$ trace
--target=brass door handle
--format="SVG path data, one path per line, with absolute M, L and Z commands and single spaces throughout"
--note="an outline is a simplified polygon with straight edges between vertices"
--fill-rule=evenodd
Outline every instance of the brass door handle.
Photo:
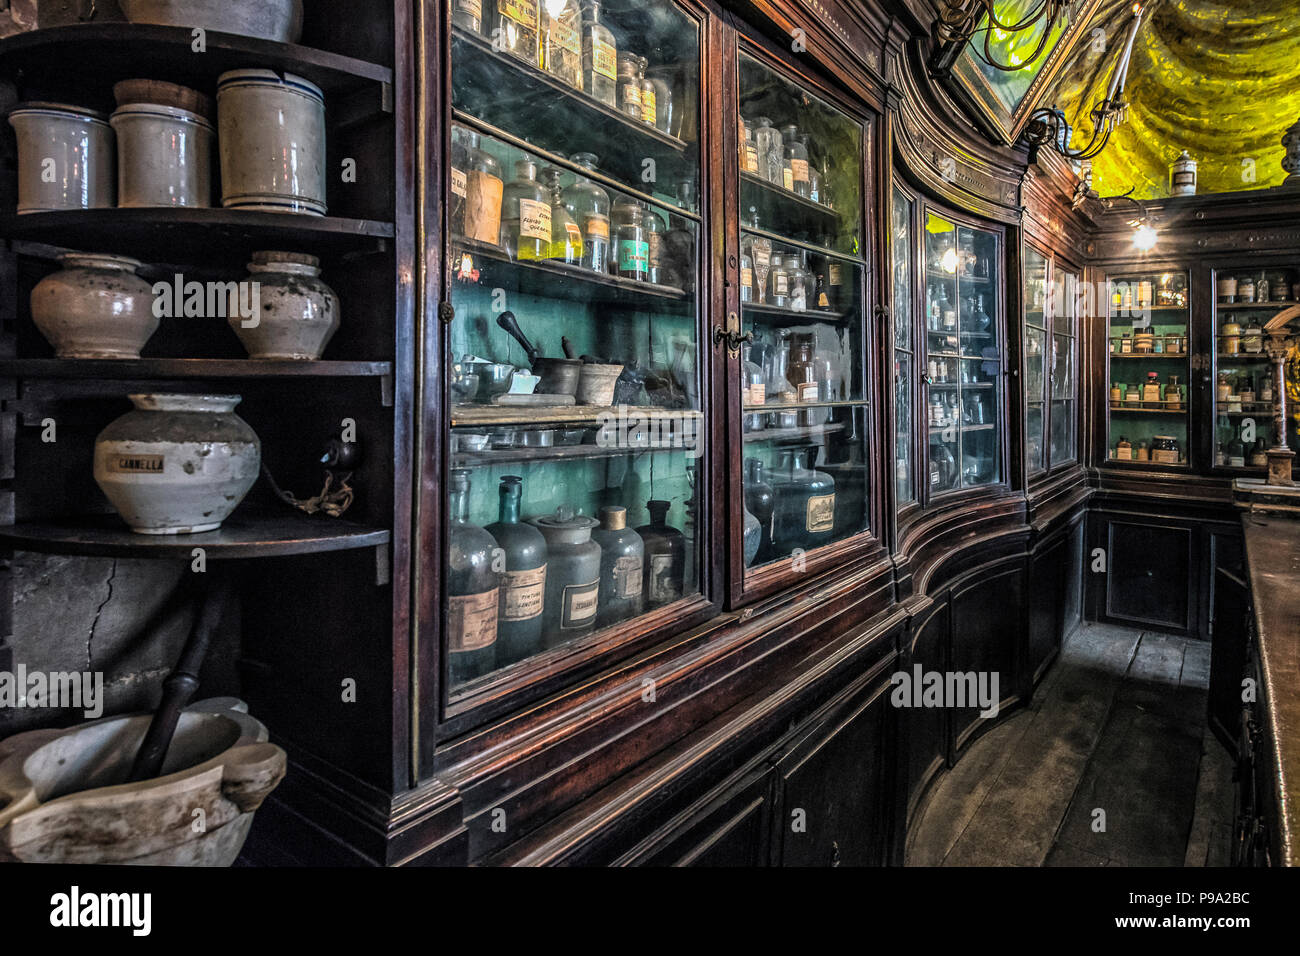
M 740 320 L 737 312 L 732 311 L 727 314 L 727 326 L 715 325 L 713 338 L 715 345 L 725 341 L 730 352 L 738 353 L 743 343 L 753 343 L 755 334 L 751 331 L 741 334 L 740 329 Z

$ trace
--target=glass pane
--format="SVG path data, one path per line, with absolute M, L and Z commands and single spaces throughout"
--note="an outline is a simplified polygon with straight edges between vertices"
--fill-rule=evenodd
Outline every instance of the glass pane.
M 1044 404 L 1040 401 L 1029 403 L 1027 407 L 1026 430 L 1026 456 L 1028 468 L 1031 473 L 1043 470 L 1046 466 L 1045 454 L 1046 450 L 1043 439 L 1045 426 L 1044 417 Z
M 700 219 L 696 210 L 699 41 L 698 23 L 667 2 L 604 5 L 580 12 L 575 0 L 544 4 L 519 0 L 480 20 L 457 5 L 453 13 L 451 170 L 448 181 L 450 322 L 446 357 L 450 398 L 449 548 L 446 585 L 449 684 L 454 688 L 576 642 L 590 641 L 594 633 L 699 593 L 702 512 L 695 480 L 702 447 L 696 253 Z M 505 52 L 492 48 L 493 31 L 512 45 Z M 631 111 L 634 78 L 642 110 Z
M 1239 468 L 1262 474 L 1267 468 L 1267 449 L 1277 443 L 1272 411 L 1280 389 L 1274 368 L 1265 351 L 1263 325 L 1296 298 L 1294 286 L 1300 279 L 1299 270 L 1245 265 L 1216 271 L 1215 340 L 1215 467 Z M 1295 394 L 1295 386 L 1288 376 L 1289 402 Z M 1293 430 L 1288 443 L 1295 439 Z
M 893 193 L 892 214 L 892 249 L 893 297 L 892 306 L 895 352 L 896 478 L 898 503 L 914 502 L 916 496 L 912 448 L 913 437 L 912 424 L 912 322 L 911 230 L 912 204 L 900 190 L 895 189 Z
M 1074 340 L 1067 336 L 1057 334 L 1053 336 L 1052 377 L 1052 398 L 1073 398 L 1072 370 L 1074 366 L 1073 350 Z
M 1188 289 L 1186 273 L 1150 273 L 1112 277 L 1109 288 L 1109 360 L 1110 375 L 1108 456 L 1112 460 L 1188 466 Z
M 1030 402 L 1041 402 L 1046 396 L 1046 379 L 1044 373 L 1045 363 L 1044 359 L 1047 349 L 1047 332 L 1030 327 L 1026 331 L 1026 375 L 1025 380 L 1026 394 Z
M 746 54 L 740 54 L 740 214 L 745 226 L 858 257 L 863 255 L 860 239 L 861 182 L 864 133 L 861 124 Z
M 740 184 L 742 325 L 754 342 L 742 350 L 744 373 L 744 494 L 747 526 L 754 529 L 757 552 L 746 554 L 748 567 L 764 567 L 868 529 L 868 483 L 865 326 L 862 308 L 865 272 L 859 238 L 859 213 L 864 127 L 750 56 L 740 54 Z
M 1051 461 L 1054 466 L 1074 459 L 1074 401 L 1053 401 L 1051 419 Z
M 1072 335 L 1077 335 L 1076 321 L 1078 314 L 1078 297 L 1079 291 L 1077 275 L 1057 268 L 1054 272 L 1052 284 L 1052 309 L 1055 332 Z
M 1038 328 L 1045 327 L 1047 319 L 1048 298 L 1047 291 L 1047 259 L 1033 247 L 1026 247 L 1024 300 L 1025 304 L 1025 320 L 1027 325 Z

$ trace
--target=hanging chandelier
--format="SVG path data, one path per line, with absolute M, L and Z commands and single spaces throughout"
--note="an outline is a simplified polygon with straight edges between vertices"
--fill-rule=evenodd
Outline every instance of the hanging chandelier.
M 971 52 L 990 67 L 1005 72 L 1016 72 L 1034 63 L 1042 56 L 1063 16 L 1071 12 L 1076 0 L 1040 0 L 1016 22 L 1002 23 L 997 12 L 998 0 L 941 0 L 935 35 L 941 46 L 951 49 L 963 49 L 979 32 L 984 34 L 982 42 L 971 42 Z M 1029 57 L 1015 57 L 1005 63 L 994 55 L 994 39 L 1035 29 L 1041 25 L 1041 34 L 1037 45 Z

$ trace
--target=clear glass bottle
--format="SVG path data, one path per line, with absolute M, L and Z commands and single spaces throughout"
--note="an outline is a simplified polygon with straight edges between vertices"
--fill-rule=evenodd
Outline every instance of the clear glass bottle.
M 742 347 L 744 378 L 742 401 L 744 405 L 752 407 L 761 406 L 766 403 L 766 382 L 762 366 L 753 360 L 753 346 L 747 344 Z M 744 418 L 744 431 L 756 431 L 763 429 L 763 413 L 747 413 Z
M 547 258 L 574 266 L 582 266 L 584 255 L 583 232 L 563 201 L 561 182 L 562 171 L 554 167 L 549 167 L 543 171 L 543 177 L 551 196 L 551 239 Z
M 795 392 L 794 398 L 799 404 L 819 402 L 821 396 L 817 369 L 813 353 L 813 335 L 808 333 L 800 333 L 792 337 L 790 354 L 787 370 L 787 378 Z M 817 414 L 813 411 L 799 411 L 799 426 L 807 427 L 816 423 Z
M 805 144 L 807 136 L 800 136 L 797 125 L 789 124 L 781 128 L 784 145 L 784 157 L 790 165 L 792 183 L 790 187 L 796 194 L 806 198 L 810 197 L 810 172 L 808 151 Z
M 740 259 L 740 302 L 748 303 L 753 301 L 753 285 L 754 279 L 752 258 L 742 245 L 742 253 Z
M 681 531 L 666 524 L 672 503 L 662 500 L 652 500 L 646 503 L 652 521 L 648 524 L 635 529 L 644 542 L 647 574 L 646 607 L 650 609 L 668 604 L 680 599 L 684 593 L 685 552 L 686 546 L 685 538 Z
M 482 0 L 452 0 L 452 7 L 451 18 L 453 25 L 477 34 L 482 32 Z
M 814 279 L 806 264 L 807 251 L 801 251 L 797 256 L 789 255 L 785 258 L 790 278 L 790 307 L 795 311 L 807 311 L 814 296 Z
M 577 90 L 583 90 L 583 52 L 582 19 L 577 0 L 544 0 L 541 6 L 540 17 L 541 36 L 540 43 L 541 64 L 544 69 Z
M 599 21 L 601 5 L 597 0 L 589 0 L 583 5 L 582 34 L 582 77 L 584 90 L 597 100 L 612 108 L 618 108 L 617 85 L 617 45 L 612 32 Z
M 500 165 L 491 154 L 480 148 L 481 138 L 477 132 L 460 128 L 460 150 L 453 150 L 451 176 L 453 197 L 459 192 L 464 192 L 463 210 L 459 217 L 453 217 L 453 230 L 459 220 L 464 236 L 471 239 L 496 245 L 500 242 L 501 215 L 504 181 Z
M 647 280 L 652 283 L 662 284 L 664 279 L 666 251 L 664 238 L 667 228 L 658 211 L 643 202 L 642 207 L 642 218 L 647 244 Z
M 537 654 L 542 650 L 542 630 L 547 562 L 547 551 L 544 537 L 536 528 L 520 520 L 520 504 L 522 496 L 522 477 L 506 476 L 500 479 L 499 520 L 484 529 L 494 538 L 504 561 L 504 572 L 501 579 L 496 667 L 502 667 Z
M 657 118 L 659 88 L 663 81 L 658 84 L 646 74 L 648 63 L 647 57 L 641 57 L 638 70 L 641 87 L 641 116 L 642 122 L 651 127 L 656 126 Z
M 799 135 L 799 140 L 805 151 L 809 156 L 808 181 L 808 198 L 815 202 L 821 203 L 821 173 L 811 161 L 811 154 L 808 149 L 809 134 L 803 133 Z
M 773 252 L 768 280 L 766 303 L 779 308 L 790 308 L 790 275 L 784 254 Z
M 562 195 L 566 210 L 581 229 L 583 244 L 581 264 L 586 268 L 602 273 L 607 271 L 610 243 L 610 201 L 608 193 L 600 186 L 583 176 L 576 175 L 575 182 L 563 190 Z M 572 161 L 586 170 L 595 171 L 597 157 L 589 153 L 578 153 L 571 157 Z
M 674 121 L 675 103 L 673 93 L 673 84 L 675 67 L 663 65 L 646 69 L 646 75 L 654 85 L 656 98 L 655 128 L 663 132 L 671 134 Z
M 515 163 L 515 178 L 504 187 L 500 236 L 500 246 L 520 260 L 542 260 L 548 258 L 552 239 L 551 217 L 552 213 L 551 197 L 537 180 L 537 163 L 531 159 L 521 159 Z
M 741 143 L 741 167 L 743 171 L 755 175 L 760 175 L 759 156 L 755 139 L 753 126 L 745 125 L 743 129 L 743 135 Z
M 492 535 L 469 521 L 470 473 L 469 469 L 451 469 L 449 476 L 449 546 L 447 574 L 447 603 L 448 665 L 451 684 L 460 684 L 488 673 L 494 669 L 498 626 L 500 577 L 493 567 L 493 555 L 497 545 Z
M 638 120 L 642 119 L 642 107 L 641 103 L 643 58 L 630 51 L 620 51 L 617 55 L 618 99 L 618 108 L 625 114 Z
M 613 212 L 615 239 L 613 266 L 615 274 L 624 278 L 647 281 L 649 272 L 649 244 L 644 223 L 643 208 L 639 203 L 629 200 L 621 200 L 614 205 Z
M 780 132 L 773 127 L 770 118 L 763 116 L 754 118 L 754 134 L 761 176 L 769 182 L 777 184 L 782 183 L 783 149 Z
M 540 62 L 539 45 L 539 15 L 538 0 L 495 0 L 495 12 L 492 23 L 493 29 L 489 35 L 494 43 L 494 47 L 521 59 L 533 66 L 538 66 Z

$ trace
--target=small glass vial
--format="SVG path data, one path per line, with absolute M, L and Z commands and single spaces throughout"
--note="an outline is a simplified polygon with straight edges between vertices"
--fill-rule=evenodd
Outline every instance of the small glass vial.
M 537 0 L 496 0 L 492 36 L 495 48 L 502 50 L 534 66 L 538 66 L 540 62 L 539 45 L 539 13 Z
M 615 39 L 611 31 L 599 22 L 600 4 L 597 0 L 590 0 L 583 6 L 582 33 L 582 71 L 583 89 L 594 98 L 612 108 L 618 108 L 617 91 L 617 52 Z
M 618 53 L 617 59 L 618 81 L 618 107 L 624 114 L 642 120 L 642 79 L 641 72 L 644 61 L 639 55 L 625 51 Z
M 451 18 L 453 25 L 477 34 L 482 32 L 482 0 L 452 0 L 452 7 Z
M 541 36 L 540 45 L 542 68 L 577 90 L 583 90 L 582 21 L 577 0 L 546 0 L 541 9 Z

